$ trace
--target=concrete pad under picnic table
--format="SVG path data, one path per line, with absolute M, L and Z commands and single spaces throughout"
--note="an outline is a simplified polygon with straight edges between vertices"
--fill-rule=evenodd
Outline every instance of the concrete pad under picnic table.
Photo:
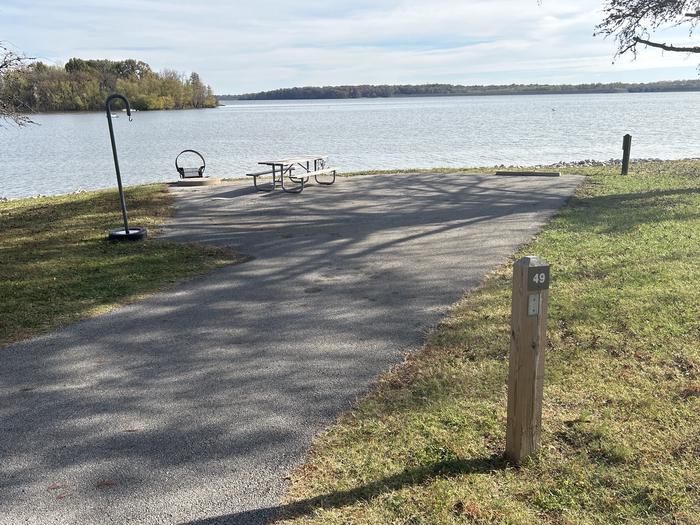
M 425 333 L 458 298 L 532 236 L 575 189 L 581 177 L 513 177 L 426 173 L 339 178 L 333 186 L 310 185 L 300 194 L 254 192 L 248 180 L 208 187 L 175 189 L 177 214 L 163 234 L 164 238 L 229 246 L 253 258 L 248 263 L 227 267 L 101 316 L 0 350 L 0 525 L 118 523 L 204 525 L 267 522 L 277 511 L 287 472 L 302 461 L 312 439 L 366 391 L 378 374 L 402 360 L 404 353 L 419 348 Z

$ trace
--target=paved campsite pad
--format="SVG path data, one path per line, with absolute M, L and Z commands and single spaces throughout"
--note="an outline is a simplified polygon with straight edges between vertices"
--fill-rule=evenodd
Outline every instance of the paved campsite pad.
M 266 522 L 284 490 L 284 474 L 301 461 L 313 437 L 364 392 L 375 376 L 401 360 L 403 353 L 419 347 L 423 334 L 465 290 L 476 285 L 488 270 L 499 264 L 532 235 L 575 189 L 581 178 L 570 176 L 558 178 L 415 174 L 339 179 L 334 187 L 310 187 L 300 195 L 256 193 L 241 183 L 194 189 L 177 189 L 177 217 L 164 233 L 168 238 L 225 244 L 255 258 L 249 262 L 226 268 L 105 315 L 69 326 L 57 332 L 0 350 L 0 524 L 166 523 L 200 525 Z

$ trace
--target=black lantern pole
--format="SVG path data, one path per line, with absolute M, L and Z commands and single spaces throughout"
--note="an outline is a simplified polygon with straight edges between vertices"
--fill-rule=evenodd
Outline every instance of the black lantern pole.
M 130 122 L 132 122 L 130 105 L 127 98 L 118 94 L 113 94 L 108 97 L 105 104 L 106 117 L 107 117 L 112 149 L 115 167 L 121 207 L 123 218 L 124 228 L 109 231 L 109 240 L 138 240 L 146 237 L 148 231 L 144 228 L 136 227 L 129 228 L 128 217 L 123 188 L 113 127 L 111 105 L 114 100 L 118 99 L 123 101 L 126 107 L 126 112 Z

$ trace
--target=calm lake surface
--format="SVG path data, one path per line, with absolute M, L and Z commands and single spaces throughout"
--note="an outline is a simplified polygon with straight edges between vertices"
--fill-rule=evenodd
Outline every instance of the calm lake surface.
M 208 176 L 237 177 L 255 169 L 258 160 L 304 154 L 328 153 L 332 165 L 343 172 L 370 169 L 491 166 L 502 164 L 532 165 L 586 159 L 604 160 L 621 157 L 622 135 L 633 134 L 633 158 L 670 158 L 700 157 L 700 93 L 618 94 L 411 98 L 340 100 L 231 102 L 217 109 L 161 112 L 136 112 L 131 123 L 122 112 L 113 120 L 124 184 L 177 180 L 173 159 L 183 149 L 196 149 L 206 157 Z M 67 114 L 43 114 L 33 117 L 39 126 L 0 128 L 0 198 L 58 194 L 116 186 L 105 113 Z

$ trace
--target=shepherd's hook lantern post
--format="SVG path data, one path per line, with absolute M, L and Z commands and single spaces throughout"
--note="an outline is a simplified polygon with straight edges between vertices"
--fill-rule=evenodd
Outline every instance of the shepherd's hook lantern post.
M 113 94 L 108 97 L 105 103 L 106 116 L 108 121 L 109 130 L 114 161 L 123 219 L 124 227 L 109 231 L 108 239 L 113 241 L 138 240 L 145 238 L 147 235 L 147 228 L 129 226 L 128 217 L 120 171 L 112 121 L 113 117 L 111 107 L 112 102 L 117 99 L 122 100 L 126 107 L 126 112 L 130 122 L 132 122 L 130 105 L 127 98 L 118 94 Z

